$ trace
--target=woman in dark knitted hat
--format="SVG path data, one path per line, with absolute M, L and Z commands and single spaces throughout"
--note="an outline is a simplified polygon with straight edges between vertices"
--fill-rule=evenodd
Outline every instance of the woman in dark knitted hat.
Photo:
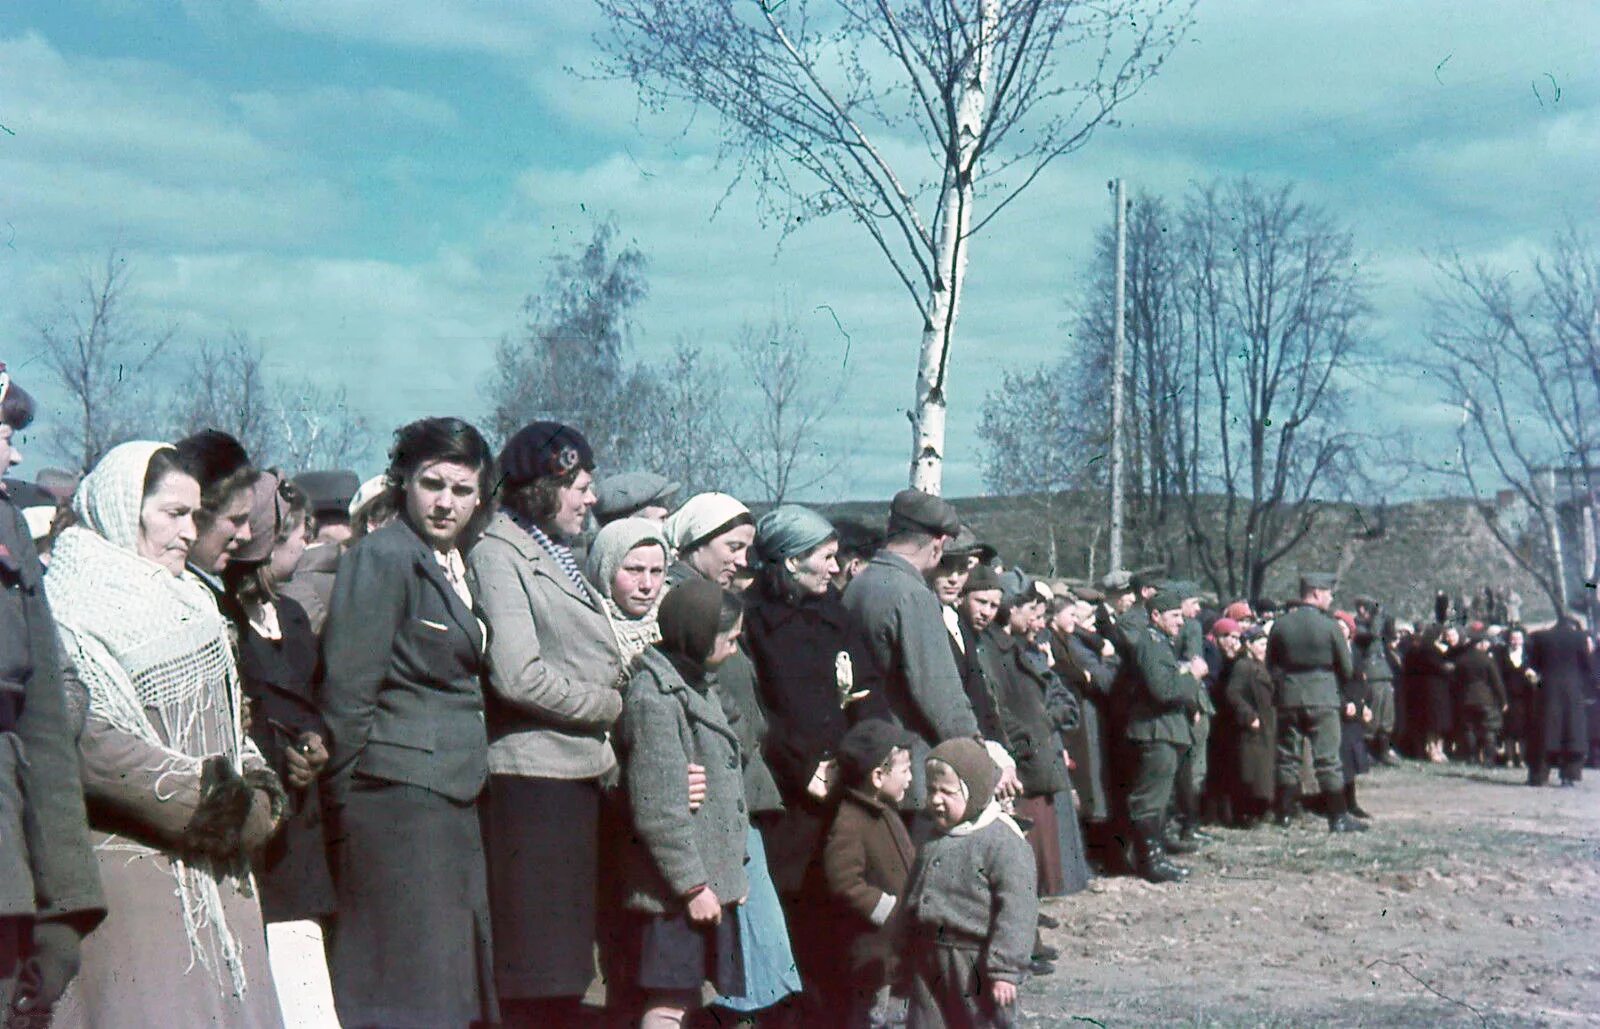
M 593 975 L 600 851 L 601 780 L 615 775 L 616 759 L 608 733 L 622 709 L 623 656 L 600 591 L 582 574 L 572 548 L 594 503 L 592 449 L 578 430 L 554 422 L 535 422 L 514 433 L 500 453 L 500 510 L 470 555 L 470 577 L 491 631 L 488 653 L 490 776 L 484 819 L 496 961 L 495 979 L 504 1018 L 509 1026 L 559 1026 L 573 1021 Z

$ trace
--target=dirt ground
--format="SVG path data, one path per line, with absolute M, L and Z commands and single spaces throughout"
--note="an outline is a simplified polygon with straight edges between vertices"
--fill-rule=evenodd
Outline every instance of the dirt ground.
M 1522 772 L 1408 763 L 1361 777 L 1360 802 L 1375 817 L 1369 834 L 1329 835 L 1324 821 L 1306 816 L 1290 829 L 1210 830 L 1218 838 L 1200 853 L 1183 859 L 1195 872 L 1187 883 L 1157 886 L 1129 878 L 1097 879 L 1088 892 L 1046 903 L 1062 926 L 1045 937 L 1062 951 L 1056 973 L 1026 986 L 1021 1024 L 1028 1026 L 1539 1026 L 1600 1025 L 1600 775 L 1573 789 L 1526 787 Z

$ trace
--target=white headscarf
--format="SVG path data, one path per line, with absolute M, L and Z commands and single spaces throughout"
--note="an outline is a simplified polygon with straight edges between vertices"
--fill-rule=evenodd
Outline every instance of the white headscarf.
M 662 527 L 668 540 L 676 551 L 681 552 L 704 540 L 721 528 L 741 516 L 750 517 L 749 509 L 737 499 L 725 493 L 707 492 L 691 497 L 666 519 Z
M 238 769 L 247 750 L 241 726 L 238 682 L 225 623 L 209 591 L 189 574 L 178 576 L 137 552 L 144 481 L 152 456 L 169 444 L 141 441 L 113 447 L 80 484 L 72 502 L 81 524 L 65 529 L 56 542 L 45 586 L 64 646 L 88 694 L 90 714 L 147 743 L 160 758 L 154 767 L 156 799 L 167 800 L 166 780 L 198 777 L 204 757 L 223 753 Z M 192 959 L 216 976 L 219 989 L 243 992 L 246 986 L 238 941 L 227 926 L 216 874 L 210 868 L 192 866 L 169 852 Z M 133 854 L 151 854 L 151 847 L 114 835 L 101 848 Z M 147 712 L 154 711 L 165 737 Z

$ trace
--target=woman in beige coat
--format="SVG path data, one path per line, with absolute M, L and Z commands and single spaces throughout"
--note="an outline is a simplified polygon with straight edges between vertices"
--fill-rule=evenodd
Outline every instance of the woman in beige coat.
M 497 993 L 508 1026 L 559 1026 L 571 1023 L 593 975 L 601 783 L 617 766 L 608 732 L 622 711 L 622 661 L 600 593 L 582 575 L 570 548 L 594 502 L 591 450 L 577 430 L 548 422 L 531 424 L 512 436 L 501 453 L 502 509 L 470 555 L 470 578 L 490 629 L 488 718 L 490 778 L 485 817 Z

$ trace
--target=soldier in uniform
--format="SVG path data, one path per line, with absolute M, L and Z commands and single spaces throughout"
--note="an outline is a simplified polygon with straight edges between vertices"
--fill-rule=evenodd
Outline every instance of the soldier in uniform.
M 1211 695 L 1210 667 L 1207 663 L 1196 711 L 1190 721 L 1190 744 L 1181 757 L 1174 785 L 1175 832 L 1168 835 L 1164 842 L 1169 851 L 1180 854 L 1195 853 L 1210 836 L 1198 828 L 1201 817 L 1201 799 L 1208 770 L 1208 751 L 1212 721 L 1216 711 Z M 1179 660 L 1184 662 L 1205 656 L 1204 632 L 1200 623 L 1201 606 L 1198 585 L 1187 580 L 1163 584 L 1163 588 L 1175 593 L 1183 600 L 1180 609 L 1184 620 L 1177 642 Z
M 923 759 L 934 746 L 953 737 L 978 737 L 978 726 L 953 655 L 939 602 L 924 578 L 940 564 L 945 546 L 960 532 L 960 517 L 947 501 L 915 489 L 905 489 L 892 500 L 885 545 L 843 591 L 843 603 L 866 642 L 872 664 L 869 679 L 880 684 L 887 719 L 911 734 L 913 785 L 902 802 L 903 810 L 920 811 L 925 801 Z
M 1268 666 L 1278 684 L 1278 741 L 1276 770 L 1279 825 L 1290 824 L 1298 794 L 1303 740 L 1310 740 L 1317 785 L 1323 796 L 1330 832 L 1364 832 L 1369 827 L 1348 814 L 1340 756 L 1341 728 L 1339 715 L 1344 687 L 1354 676 L 1353 661 L 1341 629 L 1328 612 L 1336 577 L 1322 573 L 1307 573 L 1300 578 L 1300 601 L 1275 621 L 1268 640 Z
M 1148 623 L 1126 633 L 1130 659 L 1123 662 L 1115 689 L 1127 697 L 1126 734 L 1131 753 L 1123 771 L 1133 777 L 1127 784 L 1126 805 L 1134 836 L 1136 871 L 1149 882 L 1175 882 L 1188 876 L 1188 870 L 1168 862 L 1163 841 L 1163 824 L 1182 756 L 1192 743 L 1192 721 L 1199 708 L 1205 665 L 1202 657 L 1181 660 L 1177 648 L 1183 624 L 1182 597 L 1172 591 L 1159 591 L 1147 603 Z

